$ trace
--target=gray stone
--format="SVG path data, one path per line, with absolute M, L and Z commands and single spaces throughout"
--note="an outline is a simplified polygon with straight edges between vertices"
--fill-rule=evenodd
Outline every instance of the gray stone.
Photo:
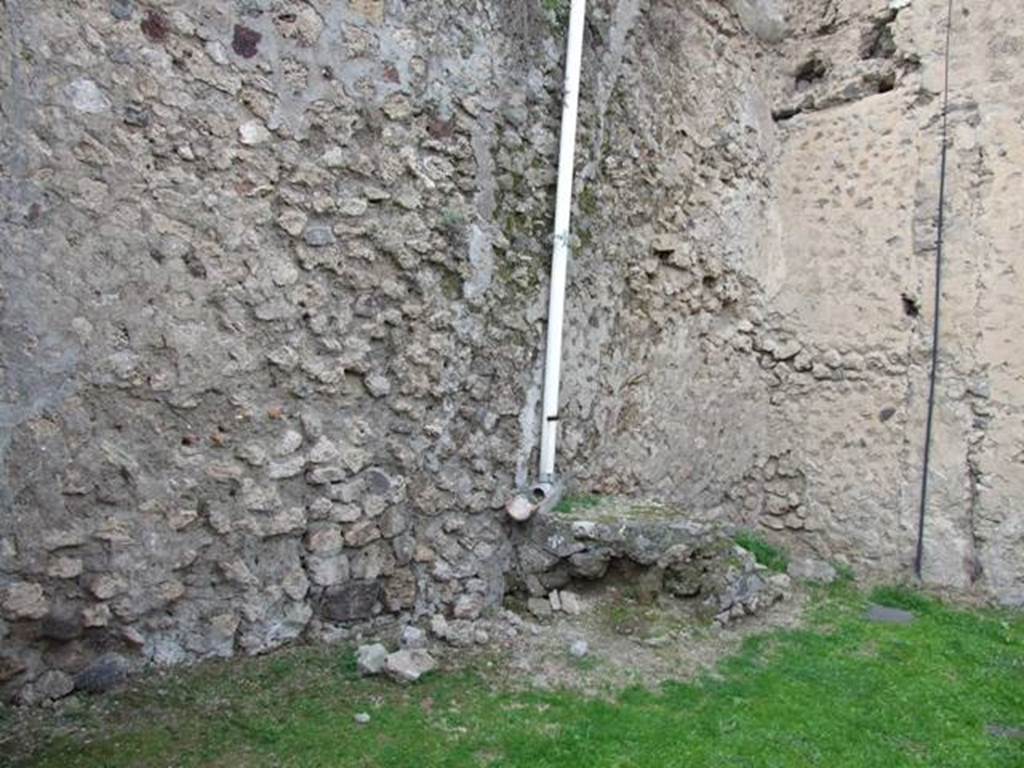
M 144 105 L 136 103 L 130 103 L 125 106 L 123 114 L 123 122 L 127 125 L 135 127 L 144 128 L 149 125 L 151 117 L 150 112 Z
M 110 12 L 113 17 L 120 21 L 129 20 L 133 14 L 134 8 L 134 4 L 133 0 L 111 0 L 110 7 Z
M 334 234 L 330 227 L 323 225 L 308 225 L 303 233 L 303 239 L 306 244 L 312 247 L 324 247 L 335 243 L 336 239 Z
M 575 576 L 587 579 L 601 579 L 607 571 L 610 559 L 610 553 L 606 550 L 590 550 L 574 554 L 569 559 L 571 573 Z
M 388 650 L 381 644 L 377 643 L 360 646 L 357 650 L 356 655 L 357 670 L 362 676 L 376 675 L 383 671 L 388 657 Z
M 427 651 L 420 649 L 403 649 L 387 656 L 385 667 L 386 674 L 398 683 L 409 683 L 416 682 L 425 674 L 436 668 L 436 662 Z
M 454 620 L 448 623 L 445 638 L 448 644 L 456 647 L 463 648 L 468 647 L 474 644 L 476 628 L 473 622 L 468 620 Z
M 549 600 L 545 598 L 534 597 L 530 597 L 527 602 L 527 609 L 536 617 L 542 619 L 550 618 L 553 614 L 551 604 Z
M 400 638 L 400 644 L 403 649 L 418 649 L 427 648 L 428 640 L 426 633 L 421 629 L 412 625 L 406 625 L 403 629 Z
M 48 604 L 41 585 L 30 582 L 14 582 L 0 589 L 0 608 L 7 617 L 15 620 L 24 619 L 39 619 L 46 615 L 49 609 Z
M 430 632 L 435 636 L 441 639 L 446 639 L 449 631 L 449 625 L 444 615 L 438 613 L 432 616 L 430 622 Z
M 324 595 L 321 606 L 321 613 L 327 620 L 343 622 L 371 618 L 382 596 L 382 588 L 380 582 L 376 580 L 365 581 L 353 581 L 346 584 L 328 588 Z
M 112 652 L 107 652 L 94 660 L 74 677 L 74 683 L 75 689 L 88 693 L 104 693 L 117 687 L 124 682 L 130 671 L 130 663 L 122 655 Z
M 263 124 L 256 121 L 249 121 L 239 126 L 238 132 L 240 142 L 245 145 L 252 146 L 262 144 L 270 140 L 271 134 Z
M 40 704 L 45 701 L 60 699 L 74 691 L 74 681 L 72 677 L 63 671 L 55 670 L 50 670 L 43 673 L 40 677 L 23 687 L 20 696 L 21 702 L 30 705 Z
M 459 596 L 455 602 L 453 609 L 453 616 L 457 619 L 465 619 L 472 620 L 478 618 L 485 606 L 485 599 L 482 595 L 476 594 L 468 594 Z
M 579 639 L 572 642 L 569 647 L 569 651 L 570 655 L 576 658 L 582 658 L 588 655 L 589 651 L 589 645 L 586 640 Z
M 81 613 L 76 609 L 68 606 L 53 610 L 44 617 L 40 625 L 40 632 L 41 636 L 51 640 L 68 641 L 81 636 L 83 629 Z
M 562 610 L 562 605 L 558 590 L 553 590 L 549 593 L 548 597 L 552 612 L 558 612 Z
M 27 666 L 25 660 L 13 655 L 6 653 L 0 653 L 0 684 L 6 683 L 25 671 Z
M 112 102 L 93 80 L 86 78 L 78 78 L 66 87 L 66 94 L 73 108 L 80 112 L 88 114 L 97 114 L 109 111 Z
M 1024 727 L 1019 727 L 996 724 L 989 724 L 985 726 L 985 732 L 991 736 L 1016 741 L 1024 741 Z
M 563 590 L 559 593 L 561 605 L 561 610 L 569 615 L 579 615 L 583 609 L 579 596 L 573 591 Z
M 880 605 L 870 604 L 865 616 L 868 620 L 875 623 L 904 625 L 913 622 L 915 617 L 913 613 L 904 610 Z
M 310 579 L 315 585 L 328 587 L 337 585 L 349 579 L 350 570 L 348 558 L 342 554 L 324 557 L 312 555 L 305 560 Z
M 354 721 L 358 724 L 363 725 L 367 724 L 371 721 L 371 717 L 369 713 L 363 712 L 359 712 L 354 715 Z
M 375 522 L 371 520 L 363 520 L 352 525 L 345 534 L 345 544 L 351 547 L 362 547 L 381 538 L 381 533 L 379 528 Z

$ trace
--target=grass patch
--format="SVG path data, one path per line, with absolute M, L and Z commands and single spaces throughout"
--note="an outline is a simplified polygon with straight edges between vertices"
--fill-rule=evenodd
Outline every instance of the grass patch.
M 542 768 L 581 766 L 644 768 L 704 767 L 797 768 L 820 766 L 851 768 L 1018 768 L 1024 764 L 1024 741 L 1005 735 L 1024 725 L 1024 618 L 1017 612 L 963 611 L 899 590 L 899 601 L 920 600 L 912 625 L 873 624 L 862 618 L 868 599 L 847 582 L 818 590 L 807 628 L 754 637 L 714 672 L 692 683 L 668 682 L 657 692 L 633 687 L 609 698 L 589 698 L 567 692 L 514 692 L 499 685 L 505 670 L 484 668 L 437 675 L 407 689 L 354 675 L 349 652 L 301 647 L 268 657 L 205 665 L 143 682 L 118 696 L 94 698 L 25 723 L 10 718 L 0 764 L 62 768 L 293 766 L 307 768 L 492 766 Z M 36 744 L 33 755 L 14 762 L 12 745 Z M 353 714 L 370 712 L 371 723 L 357 726 Z M 875 592 L 869 598 L 890 600 L 893 594 Z
M 922 594 L 906 586 L 898 585 L 894 586 L 880 586 L 872 590 L 870 597 L 871 601 L 880 605 L 917 612 L 925 612 L 938 605 L 937 601 Z
M 554 513 L 562 515 L 571 516 L 583 511 L 593 509 L 600 505 L 601 501 L 601 497 L 594 495 L 580 495 L 574 496 L 566 495 L 554 508 Z
M 751 531 L 741 531 L 734 537 L 734 541 L 740 546 L 753 554 L 757 562 L 774 572 L 783 573 L 787 570 L 789 562 L 788 556 L 785 552 L 769 543 Z

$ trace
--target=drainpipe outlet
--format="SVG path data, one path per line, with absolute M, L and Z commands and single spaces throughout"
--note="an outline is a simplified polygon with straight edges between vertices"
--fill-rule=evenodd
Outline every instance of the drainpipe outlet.
M 534 483 L 529 489 L 519 493 L 507 502 L 506 511 L 509 517 L 518 522 L 525 522 L 538 512 L 544 513 L 549 512 L 558 504 L 564 494 L 564 485 L 557 480 Z

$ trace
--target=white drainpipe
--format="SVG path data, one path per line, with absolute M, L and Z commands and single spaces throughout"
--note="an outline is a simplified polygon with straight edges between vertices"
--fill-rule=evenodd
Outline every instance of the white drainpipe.
M 539 509 L 547 509 L 557 505 L 563 490 L 562 484 L 556 481 L 555 467 L 565 294 L 569 245 L 579 87 L 585 14 L 585 0 L 572 0 L 568 33 L 556 201 L 545 363 L 539 474 L 538 481 L 527 492 L 514 496 L 506 505 L 507 514 L 517 522 L 525 522 Z
M 585 0 L 572 0 L 568 33 L 563 108 L 560 143 L 547 333 L 539 472 L 540 484 L 554 483 L 559 403 L 560 375 L 567 266 L 570 238 L 570 220 L 572 200 L 579 88 L 585 15 Z M 534 496 L 547 495 L 543 490 Z

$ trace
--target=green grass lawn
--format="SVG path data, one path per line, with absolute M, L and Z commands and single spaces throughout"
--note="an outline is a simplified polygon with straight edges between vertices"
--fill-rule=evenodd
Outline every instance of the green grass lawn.
M 667 682 L 659 691 L 629 689 L 599 700 L 568 692 L 516 692 L 500 686 L 500 661 L 456 674 L 439 673 L 408 689 L 355 677 L 350 652 L 299 648 L 270 657 L 204 666 L 135 686 L 116 697 L 91 700 L 47 725 L 22 726 L 20 736 L 39 746 L 33 759 L 20 764 L 66 768 L 70 766 L 511 766 L 721 767 L 762 766 L 853 768 L 1024 766 L 1024 719 L 1024 619 L 1018 614 L 961 611 L 896 589 L 874 594 L 876 601 L 913 608 L 918 618 L 910 625 L 874 625 L 862 619 L 867 598 L 843 584 L 817 596 L 807 629 L 755 637 L 713 674 L 692 683 Z M 353 714 L 364 710 L 373 716 L 368 726 L 353 723 Z

